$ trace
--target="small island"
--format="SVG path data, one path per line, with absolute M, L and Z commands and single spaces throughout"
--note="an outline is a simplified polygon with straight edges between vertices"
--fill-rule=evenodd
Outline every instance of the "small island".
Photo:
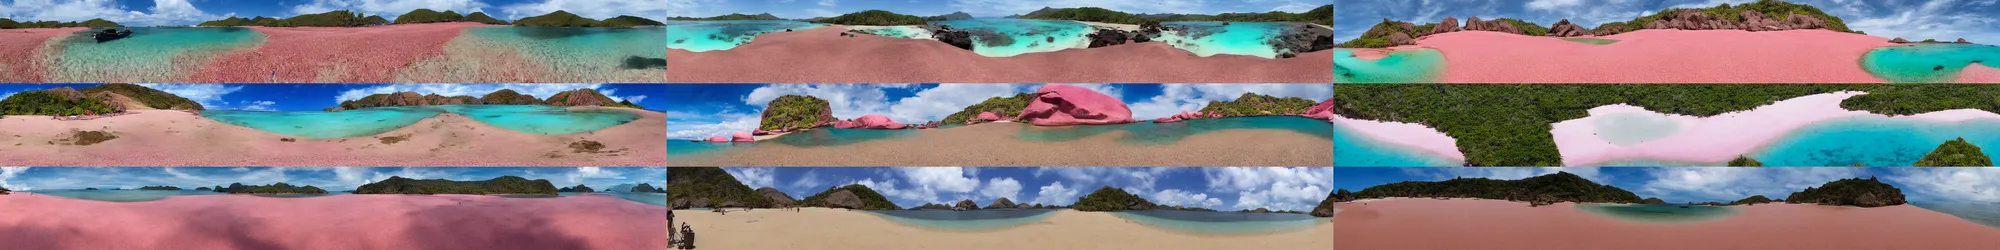
M 340 10 L 282 18 L 265 17 L 259 16 L 248 18 L 232 16 L 224 19 L 208 21 L 195 25 L 199 27 L 240 27 L 251 26 L 274 27 L 360 27 L 390 25 L 457 22 L 473 22 L 482 24 L 545 27 L 620 27 L 665 26 L 662 22 L 634 16 L 619 16 L 603 20 L 582 17 L 565 11 L 558 10 L 544 15 L 528 17 L 511 22 L 493 17 L 483 12 L 476 12 L 461 14 L 451 10 L 441 12 L 429 9 L 419 8 L 401 15 L 392 21 L 377 15 L 367 15 L 347 10 Z
M 1907 203 L 1900 189 L 1888 184 L 1879 181 L 1873 177 L 1866 179 L 1855 178 L 1836 180 L 1817 187 L 1809 187 L 1799 192 L 1794 192 L 1783 201 L 1789 203 L 1800 204 L 1798 203 L 1838 206 L 1875 207 L 1902 205 Z
M 1212 15 L 1202 14 L 1151 14 L 1141 15 L 1094 7 L 1066 8 L 1045 8 L 1017 17 L 1025 19 L 1046 19 L 1141 25 L 1150 23 L 1155 24 L 1162 22 L 1195 21 L 1242 22 L 1296 22 L 1332 25 L 1333 6 L 1328 4 L 1300 13 L 1273 11 L 1261 13 L 1225 13 Z
M 1763 163 L 1747 156 L 1738 156 L 1737 158 L 1732 160 L 1727 163 L 1727 166 L 1732 167 L 1760 167 L 1764 166 Z
M 507 194 L 557 195 L 557 188 L 547 180 L 543 179 L 530 180 L 515 176 L 503 176 L 483 181 L 454 181 L 442 179 L 419 180 L 393 176 L 382 181 L 365 184 L 356 188 L 354 194 L 474 194 L 478 195 Z
M 1406 181 L 1369 187 L 1353 194 L 1353 199 L 1387 198 L 1392 197 L 1433 198 L 1473 198 L 1528 202 L 1532 206 L 1539 206 L 1565 202 L 1590 203 L 1639 203 L 1643 200 L 1632 192 L 1612 186 L 1599 184 L 1567 172 L 1557 173 L 1515 180 L 1499 180 L 1483 178 L 1454 178 L 1450 180 L 1432 182 L 1422 181 Z
M 306 186 L 296 186 L 281 182 L 268 185 L 244 185 L 240 183 L 232 183 L 226 187 L 218 186 L 211 189 L 212 191 L 220 193 L 237 194 L 328 194 L 328 192 L 320 188 L 308 185 Z
M 1143 198 L 1128 193 L 1122 189 L 1104 186 L 1084 196 L 1080 197 L 1078 201 L 1071 205 L 1073 209 L 1079 211 L 1110 212 L 1130 210 L 1145 210 L 1154 209 L 1157 205 Z
M 1019 117 L 1028 105 L 1033 102 L 1037 96 L 1033 93 L 1019 93 L 1010 97 L 992 97 L 979 103 L 969 106 L 958 112 L 946 116 L 941 122 L 945 124 L 964 124 L 970 122 L 984 122 L 976 119 L 983 113 L 992 113 L 1001 118 Z
M 1994 166 L 1990 157 L 1984 154 L 1981 148 L 1968 142 L 1961 137 L 1956 139 L 1944 142 L 1912 165 L 1919 167 L 1987 167 Z
M 359 99 L 344 101 L 337 107 L 322 109 L 329 112 L 376 107 L 451 105 L 537 105 L 560 106 L 593 106 L 644 109 L 628 100 L 616 101 L 592 89 L 577 89 L 557 93 L 544 100 L 508 89 L 502 89 L 487 94 L 481 97 L 463 96 L 443 96 L 435 94 L 424 94 L 408 91 L 385 94 L 372 94 Z
M 881 10 L 867 10 L 865 11 L 850 13 L 828 18 L 815 20 L 816 22 L 845 25 L 891 26 L 898 25 L 924 25 L 928 24 L 928 20 L 923 17 L 902 14 Z
M 763 113 L 759 129 L 770 131 L 793 131 L 801 129 L 807 129 L 830 124 L 839 120 L 833 116 L 829 101 L 815 97 L 804 95 L 784 95 L 769 101 Z
M 18 21 L 5 18 L 0 18 L 0 29 L 44 28 L 65 28 L 84 27 L 93 28 L 122 27 L 123 25 L 107 20 L 100 18 L 95 18 L 80 22 L 34 21 Z
M 1304 113 L 1310 108 L 1318 104 L 1318 101 L 1296 97 L 1286 97 L 1282 98 L 1252 93 L 1244 93 L 1236 99 L 1229 101 L 1212 100 L 1198 112 L 1205 114 L 1219 114 L 1226 117 L 1257 116 L 1287 115 Z
M 835 208 L 843 208 L 869 210 L 901 210 L 902 208 L 887 199 L 879 193 L 866 186 L 857 184 L 850 184 L 845 186 L 833 187 L 819 193 L 801 199 L 801 203 L 807 206 Z
M 560 192 L 589 193 L 595 192 L 595 190 L 585 185 L 580 184 L 574 187 L 563 187 L 558 189 L 557 191 Z
M 137 189 L 138 190 L 166 191 L 179 191 L 184 189 L 178 187 L 172 186 L 166 186 L 143 186 Z
M 576 15 L 565 11 L 559 10 L 548 14 L 517 19 L 513 24 L 517 26 L 556 27 L 608 27 L 623 28 L 647 26 L 665 26 L 662 22 L 644 18 L 624 15 L 606 19 L 601 21 Z

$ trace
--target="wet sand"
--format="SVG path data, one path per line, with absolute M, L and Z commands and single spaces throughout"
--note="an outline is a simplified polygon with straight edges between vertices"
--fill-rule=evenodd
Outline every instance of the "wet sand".
M 129 115 L 82 121 L 55 121 L 46 116 L 7 116 L 0 121 L 0 159 L 8 159 L 5 165 L 22 166 L 656 166 L 665 161 L 665 114 L 660 112 L 626 109 L 640 115 L 639 120 L 596 131 L 561 135 L 541 135 L 498 128 L 457 114 L 445 113 L 389 132 L 366 137 L 315 139 L 289 136 L 223 123 L 181 111 L 159 110 L 135 110 Z M 119 138 L 90 145 L 75 145 L 65 140 L 74 135 L 74 131 L 106 131 Z M 568 145 L 582 140 L 595 141 L 605 146 L 595 152 L 579 152 Z M 392 144 L 382 138 L 403 138 Z
M 1743 211 L 1732 217 L 1697 224 L 1651 224 L 1622 221 L 1581 211 L 1572 202 L 1532 208 L 1525 203 L 1494 200 L 1460 199 L 1447 200 L 1394 198 L 1367 202 L 1342 202 L 1334 206 L 1342 211 L 1334 217 L 1340 227 L 1336 234 L 1335 249 L 1993 249 L 2000 248 L 2000 231 L 1949 215 L 1908 205 L 1868 208 L 1791 204 L 1766 204 L 1734 207 Z
M 150 202 L 105 202 L 26 193 L 0 195 L 0 212 L 0 244 L 15 249 L 454 249 L 667 249 L 662 226 L 666 208 L 604 196 L 580 196 L 556 198 L 508 198 L 472 195 L 345 195 L 303 198 L 271 198 L 243 195 L 178 196 Z
M 837 35 L 847 27 L 832 25 L 791 32 L 762 34 L 751 42 L 729 50 L 697 52 L 668 48 L 669 64 L 666 81 L 674 83 L 732 83 L 755 82 L 788 83 L 895 83 L 928 82 L 984 83 L 1059 82 L 1129 82 L 1184 83 L 1241 82 L 1272 83 L 1331 83 L 1332 50 L 1301 54 L 1297 58 L 1273 59 L 1239 55 L 1196 56 L 1189 52 L 1158 42 L 1120 45 L 1100 48 L 1026 54 L 1010 57 L 986 57 L 936 41 L 868 36 L 846 37 Z
M 1886 81 L 1866 72 L 1858 63 L 1862 55 L 1872 49 L 1894 45 L 1889 38 L 1824 30 L 1804 30 L 1753 32 L 1734 30 L 1641 30 L 1596 38 L 1620 40 L 1614 44 L 1596 45 L 1566 41 L 1549 37 L 1529 36 L 1483 31 L 1454 32 L 1423 37 L 1417 41 L 1417 47 L 1439 49 L 1447 60 L 1440 82 L 1459 83 L 1882 83 Z
M 1016 135 L 1025 129 L 1043 129 L 1020 123 L 987 123 L 953 128 L 917 130 L 906 136 L 873 140 L 838 146 L 799 147 L 773 142 L 759 142 L 746 147 L 735 147 L 697 155 L 673 157 L 669 164 L 675 166 L 1123 166 L 1138 165 L 1161 166 L 1331 166 L 1331 140 L 1290 131 L 1241 129 L 1207 132 L 1186 137 L 1171 145 L 1131 145 L 1117 140 L 1130 133 L 1120 130 L 1062 142 L 1036 142 L 1017 139 Z
M 46 54 L 58 49 L 63 37 L 88 29 L 87 28 L 45 28 L 11 29 L 0 30 L 0 82 L 25 83 L 44 82 L 44 71 L 53 58 L 47 58 Z
M 231 52 L 211 62 L 189 76 L 189 81 L 211 83 L 270 82 L 305 83 L 320 82 L 390 82 L 398 70 L 424 59 L 444 54 L 445 43 L 459 36 L 465 28 L 486 25 L 472 22 L 452 22 L 450 23 L 404 24 L 373 27 L 248 27 L 268 36 L 264 44 Z
M 1098 212 L 1056 211 L 1044 220 L 1015 228 L 972 232 L 937 230 L 903 225 L 860 211 L 819 208 L 806 208 L 801 211 L 774 209 L 759 209 L 751 211 L 731 211 L 727 215 L 697 210 L 676 210 L 675 223 L 688 223 L 696 233 L 696 241 L 698 249 L 1149 249 L 1274 249 L 1324 250 L 1333 245 L 1334 223 L 1322 223 L 1309 229 L 1256 235 L 1236 236 L 1211 236 L 1182 233 L 1155 228 L 1122 219 L 1113 214 Z

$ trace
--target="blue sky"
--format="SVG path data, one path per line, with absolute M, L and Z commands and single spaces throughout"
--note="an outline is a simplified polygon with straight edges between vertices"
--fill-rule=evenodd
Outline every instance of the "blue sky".
M 481 11 L 498 18 L 510 20 L 562 10 L 583 16 L 600 19 L 628 15 L 660 19 L 684 3 L 702 0 L 363 0 L 0 0 L 0 17 L 18 20 L 44 20 L 79 21 L 94 18 L 103 18 L 128 25 L 143 26 L 168 26 L 191 25 L 204 21 L 236 16 L 244 17 L 259 16 L 287 17 L 302 14 L 321 13 L 333 10 L 352 10 L 391 18 L 422 7 L 438 11 L 451 10 L 466 13 Z
M 784 18 L 799 19 L 817 17 L 827 17 L 873 9 L 885 10 L 905 14 L 927 16 L 940 15 L 956 12 L 964 12 L 979 17 L 998 17 L 1023 14 L 1046 7 L 1064 8 L 1073 7 L 1098 7 L 1133 13 L 1162 13 L 1207 14 L 1238 12 L 1266 12 L 1275 10 L 1293 12 L 1302 12 L 1327 4 L 1326 0 L 1251 0 L 1229 1 L 1195 0 L 667 0 L 683 5 L 668 11 L 675 16 L 689 16 L 702 17 L 736 13 L 750 14 L 769 13 Z
M 1497 17 L 1515 17 L 1546 26 L 1566 18 L 1587 28 L 1593 28 L 1606 22 L 1625 21 L 1672 7 L 1712 7 L 1723 3 L 1740 4 L 1755 0 L 1426 0 L 1422 1 L 1400 0 L 1335 0 L 1335 41 L 1345 41 L 1354 38 L 1385 18 L 1416 23 L 1435 23 L 1450 15 L 1462 21 L 1471 15 L 1489 19 Z M 1809 4 L 1844 20 L 1851 29 L 1861 30 L 1870 35 L 1885 37 L 1900 37 L 1912 40 L 1935 39 L 1948 41 L 1962 37 L 1976 43 L 2000 43 L 2000 20 L 2000 0 L 1792 0 L 1788 2 Z
M 656 96 L 669 87 L 657 84 L 240 84 L 140 84 L 145 86 L 174 94 L 201 103 L 209 110 L 298 111 L 316 111 L 330 107 L 337 107 L 340 101 L 359 99 L 368 95 L 404 91 L 451 96 L 464 95 L 478 97 L 500 89 L 509 89 L 539 98 L 546 98 L 558 92 L 577 89 L 594 89 L 616 100 L 633 100 L 635 104 L 651 109 L 657 109 L 666 105 L 666 100 L 649 96 Z M 0 84 L 0 99 L 18 92 L 62 87 L 81 88 L 90 87 L 94 84 Z
M 1371 186 L 1404 181 L 1439 181 L 1458 177 L 1473 178 L 1518 179 L 1566 171 L 1601 184 L 1607 184 L 1633 192 L 1642 197 L 1658 197 L 1672 203 L 1717 201 L 1728 202 L 1754 195 L 1762 195 L 1775 199 L 1782 199 L 1791 193 L 1839 179 L 1872 177 L 1901 189 L 1909 201 L 1923 203 L 2000 202 L 2000 168 L 1854 168 L 1836 167 L 1814 168 L 1736 168 L 1714 167 L 1579 167 L 1557 168 L 1399 168 L 1345 167 L 1334 170 L 1335 188 L 1358 191 Z
M 668 113 L 669 139 L 692 139 L 725 134 L 735 131 L 748 131 L 757 127 L 764 106 L 777 97 L 789 94 L 809 95 L 828 100 L 836 118 L 849 119 L 869 114 L 881 114 L 902 123 L 914 123 L 938 120 L 992 97 L 1008 96 L 1038 90 L 1043 84 L 773 84 L 765 85 L 743 84 L 684 84 L 669 86 L 664 95 L 656 97 L 671 102 L 663 111 Z M 1153 119 L 1184 111 L 1197 111 L 1211 100 L 1232 100 L 1246 92 L 1283 97 L 1298 97 L 1319 101 L 1331 97 L 1331 85 L 1299 84 L 1078 84 L 1125 101 L 1132 110 L 1134 119 Z
M 1305 211 L 1315 206 L 1329 194 L 1334 171 L 1331 167 L 981 167 L 799 167 L 786 168 L 724 167 L 726 171 L 751 188 L 774 187 L 798 200 L 836 186 L 859 184 L 870 187 L 905 209 L 927 203 L 949 204 L 970 198 L 984 207 L 1002 196 L 1017 203 L 1061 205 L 1073 204 L 1077 198 L 1104 186 L 1120 188 L 1159 204 L 1202 207 L 1220 210 L 1235 210 L 1261 208 Z
M 444 179 L 461 181 L 484 180 L 510 175 L 532 179 L 546 179 L 556 186 L 565 187 L 581 184 L 600 189 L 617 185 L 646 183 L 658 187 L 664 187 L 665 168 L 615 167 L 431 167 L 397 168 L 342 167 L 5 167 L 0 169 L 0 186 L 17 191 L 99 188 L 118 188 L 131 189 L 143 186 L 168 185 L 189 189 L 241 183 L 248 185 L 264 185 L 280 182 L 297 185 L 311 185 L 333 192 L 351 190 L 361 185 L 395 176 L 418 179 Z

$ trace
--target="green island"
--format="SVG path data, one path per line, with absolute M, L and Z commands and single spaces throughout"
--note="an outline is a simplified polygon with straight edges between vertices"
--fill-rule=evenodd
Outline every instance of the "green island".
M 830 188 L 822 192 L 800 199 L 802 205 L 815 207 L 846 208 L 868 210 L 901 210 L 902 208 L 887 199 L 879 193 L 866 186 L 857 184 L 851 184 L 843 186 Z
M 1212 114 L 1219 113 L 1229 117 L 1279 115 L 1302 113 L 1319 103 L 1317 101 L 1296 97 L 1286 97 L 1282 98 L 1252 93 L 1246 93 L 1231 101 L 1212 100 L 1199 111 L 1205 114 Z
M 281 182 L 278 182 L 273 184 L 260 186 L 256 185 L 244 185 L 240 183 L 232 183 L 226 187 L 218 186 L 210 190 L 218 193 L 241 194 L 327 194 L 328 192 L 320 188 L 308 185 L 306 186 L 296 186 Z
M 414 92 L 399 92 L 383 94 L 372 94 L 359 99 L 344 101 L 336 108 L 326 108 L 325 111 L 335 111 L 379 107 L 402 106 L 461 105 L 538 105 L 561 106 L 593 106 L 644 109 L 628 101 L 616 101 L 594 90 L 588 89 L 579 89 L 560 92 L 551 96 L 548 100 L 544 100 L 516 92 L 510 89 L 502 89 L 487 94 L 481 97 L 463 96 L 443 96 L 435 94 L 421 94 Z
M 1648 25 L 1670 15 L 1686 11 L 1696 11 L 1708 16 L 1736 23 L 1741 23 L 1747 20 L 1740 14 L 1745 11 L 1753 11 L 1768 19 L 1773 19 L 1780 22 L 1788 21 L 1791 14 L 1796 14 L 1813 17 L 1824 21 L 1828 30 L 1861 34 L 1866 34 L 1861 31 L 1849 29 L 1841 18 L 1827 14 L 1814 6 L 1773 0 L 1761 0 L 1756 2 L 1736 5 L 1731 5 L 1726 3 L 1707 8 L 1670 8 L 1626 21 L 1610 22 L 1597 25 L 1591 32 L 1600 35 L 1612 34 L 1647 29 Z M 1389 41 L 1394 34 L 1403 34 L 1404 38 L 1413 39 L 1430 33 L 1438 23 L 1415 24 L 1401 21 L 1385 20 L 1372 27 L 1360 37 L 1334 45 L 1341 48 L 1382 48 L 1396 46 Z M 1545 36 L 1550 28 L 1513 18 L 1498 18 L 1491 20 L 1508 22 L 1520 29 L 1524 35 Z
M 1817 187 L 1809 187 L 1802 191 L 1792 193 L 1784 201 L 1788 203 L 1797 203 L 1840 206 L 1875 207 L 1889 206 L 1907 204 L 1899 188 L 1879 181 L 1874 176 L 1866 179 L 1855 178 L 1836 180 Z
M 866 10 L 864 11 L 850 13 L 828 18 L 816 20 L 814 22 L 844 25 L 858 25 L 881 26 L 906 25 L 924 25 L 928 23 L 925 18 L 911 15 L 907 15 L 881 10 Z
M 762 114 L 759 129 L 766 130 L 777 130 L 781 129 L 792 130 L 815 127 L 820 124 L 833 122 L 837 119 L 832 117 L 829 101 L 812 96 L 798 95 L 785 95 L 768 102 Z
M 595 192 L 595 190 L 585 185 L 580 184 L 574 187 L 563 187 L 556 190 L 559 192 L 567 192 L 586 193 L 590 193 Z
M 665 20 L 684 21 L 736 21 L 759 20 L 786 20 L 767 13 L 762 13 L 755 15 L 751 15 L 736 13 L 731 14 L 711 17 L 690 17 L 680 16 L 670 17 Z
M 668 199 L 678 208 L 693 206 L 692 201 L 701 200 L 700 204 L 713 204 L 736 203 L 746 207 L 761 208 L 767 208 L 772 207 L 771 200 L 738 181 L 730 174 L 718 167 L 673 167 L 668 169 L 668 178 L 665 191 L 668 195 Z
M 1333 7 L 1330 3 L 1302 13 L 1292 13 L 1280 11 L 1273 11 L 1261 13 L 1226 13 L 1210 15 L 1204 14 L 1161 14 L 1141 15 L 1094 7 L 1066 8 L 1044 8 L 1018 17 L 1025 19 L 1038 19 L 1061 20 L 1141 25 L 1165 22 L 1192 21 L 1254 22 L 1300 22 L 1327 25 L 1332 25 Z
M 1516 180 L 1499 180 L 1484 178 L 1457 178 L 1441 181 L 1406 181 L 1373 186 L 1354 193 L 1345 199 L 1364 199 L 1397 197 L 1420 198 L 1471 198 L 1529 202 L 1531 206 L 1547 205 L 1564 202 L 1591 203 L 1639 203 L 1644 200 L 1632 192 L 1614 186 L 1598 184 L 1577 175 L 1565 172 L 1532 177 Z
M 1728 203 L 1727 205 L 1751 205 L 1769 203 L 1778 202 L 1762 195 L 1754 195 L 1749 197 Z
M 1919 167 L 1988 167 L 1993 166 L 1991 158 L 1984 154 L 1979 147 L 1968 142 L 1961 137 L 1954 140 L 1946 141 L 1912 165 Z
M 1033 93 L 1019 93 L 1010 97 L 992 97 L 977 104 L 972 105 L 965 108 L 961 111 L 948 115 L 940 123 L 947 124 L 962 124 L 969 120 L 976 118 L 981 112 L 991 112 L 1001 117 L 1005 118 L 1018 117 L 1028 104 L 1034 101 L 1038 97 Z
M 215 190 L 210 187 L 198 187 L 193 191 L 212 191 Z M 220 186 L 216 187 L 219 188 L 220 188 Z
M 1842 101 L 1842 108 L 1888 115 L 1908 115 L 1954 109 L 1975 109 L 2000 112 L 2000 89 L 1982 85 L 1862 85 L 1840 84 L 1766 85 L 1733 84 L 1668 85 L 1646 84 L 1509 84 L 1505 85 L 1335 85 L 1333 113 L 1347 118 L 1422 124 L 1454 137 L 1469 166 L 1559 166 L 1561 158 L 1550 133 L 1552 123 L 1586 117 L 1588 109 L 1611 104 L 1627 104 L 1662 113 L 1703 117 L 1750 109 L 1782 100 L 1809 95 L 1842 91 L 1862 91 L 1867 93 Z
M 1145 199 L 1127 192 L 1121 189 L 1108 186 L 1104 186 L 1086 195 L 1078 198 L 1080 199 L 1070 206 L 1077 211 L 1095 211 L 1110 212 L 1130 210 L 1147 210 L 1156 208 L 1157 205 Z
M 543 179 L 530 180 L 515 176 L 503 176 L 483 181 L 454 181 L 442 179 L 417 180 L 397 176 L 393 176 L 387 179 L 359 186 L 353 193 L 358 194 L 475 194 L 479 195 L 500 194 L 522 194 L 557 195 L 557 188 L 547 180 Z
M 475 12 L 465 15 L 449 10 L 442 12 L 438 12 L 433 10 L 420 8 L 399 16 L 391 24 L 406 24 L 429 23 L 452 22 L 461 22 L 461 21 L 500 25 L 510 24 L 505 21 L 496 19 L 482 12 Z
M 665 26 L 661 22 L 644 18 L 631 16 L 620 16 L 606 19 L 601 21 L 576 15 L 565 11 L 559 10 L 548 14 L 517 19 L 513 24 L 517 26 L 556 27 L 628 27 L 651 26 Z
M 34 21 L 18 21 L 5 18 L 0 18 L 0 29 L 35 28 L 63 28 L 84 27 L 93 28 L 116 27 L 122 27 L 122 25 L 115 22 L 99 18 L 95 18 L 80 22 Z
M 164 186 L 142 186 L 136 190 L 143 190 L 164 191 L 178 191 L 183 189 L 178 187 L 172 186 L 168 186 L 162 185 Z
M 1740 156 L 1728 162 L 1726 166 L 1733 167 L 1760 167 L 1764 166 L 1763 163 L 1747 156 Z
M 202 105 L 197 102 L 165 92 L 134 84 L 120 83 L 111 83 L 79 89 L 73 89 L 66 87 L 43 90 L 24 91 L 0 100 L 0 115 L 42 115 L 59 116 L 113 113 L 136 107 L 127 107 L 129 101 L 152 109 L 203 110 Z
M 668 192 L 664 189 L 654 187 L 649 184 L 641 183 L 636 185 L 629 190 L 631 192 L 641 192 L 664 193 Z

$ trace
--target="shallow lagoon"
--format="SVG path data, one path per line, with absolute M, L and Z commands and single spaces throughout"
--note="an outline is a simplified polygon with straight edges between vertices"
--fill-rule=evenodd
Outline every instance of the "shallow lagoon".
M 867 211 L 869 213 L 896 223 L 934 229 L 972 231 L 1001 229 L 1022 226 L 1040 221 L 1053 214 L 1058 210 L 1046 209 L 984 209 L 964 211 L 940 210 L 895 210 Z
M 78 32 L 60 40 L 60 55 L 49 55 L 59 59 L 52 63 L 51 81 L 78 81 L 82 79 L 138 81 L 168 81 L 176 79 L 198 67 L 204 66 L 208 61 L 235 49 L 260 45 L 266 35 L 249 28 L 230 27 L 131 27 L 132 35 L 126 38 L 99 43 L 91 35 L 104 29 L 95 29 Z
M 1879 117 L 1855 117 L 1826 121 L 1796 130 L 1750 155 L 1769 166 L 1850 166 L 1858 163 L 1867 166 L 1910 166 L 1944 142 L 1962 137 L 1972 144 L 1980 146 L 1985 153 L 1991 155 L 1998 153 L 1993 149 L 2000 149 L 2000 120 L 1982 119 L 1951 123 L 1909 119 L 1894 119 Z
M 1220 212 L 1164 210 L 1135 210 L 1134 211 L 1110 212 L 1119 217 L 1146 225 L 1176 231 L 1201 234 L 1256 234 L 1287 231 L 1309 228 L 1322 223 L 1331 223 L 1330 219 L 1321 218 L 1303 214 L 1272 213 Z
M 1061 127 L 1031 127 L 1021 132 L 1016 138 L 1029 141 L 1056 142 L 1081 139 L 1113 131 L 1127 131 L 1127 136 L 1118 138 L 1118 142 L 1139 145 L 1158 145 L 1171 144 L 1192 135 L 1210 132 L 1234 129 L 1269 129 L 1286 130 L 1303 133 L 1323 138 L 1334 138 L 1334 132 L 1328 129 L 1330 123 L 1323 120 L 1293 116 L 1253 116 L 1251 117 L 1239 117 L 1200 119 L 1171 123 L 1154 123 L 1147 121 L 1127 124 L 1105 125 L 1088 125 Z
M 1161 41 L 1203 57 L 1223 54 L 1256 56 L 1266 58 L 1276 58 L 1280 51 L 1269 43 L 1271 39 L 1279 36 L 1283 30 L 1289 27 L 1289 23 L 1277 22 L 1228 22 L 1226 26 L 1223 22 L 1165 22 L 1161 24 L 1180 32 L 1168 32 L 1159 39 Z
M 1597 215 L 1630 222 L 1676 224 L 1686 224 L 1706 222 L 1726 218 L 1741 213 L 1737 208 L 1719 206 L 1660 204 L 1577 204 L 1575 208 Z
M 1876 76 L 1897 83 L 1931 83 L 1954 82 L 1959 72 L 1970 64 L 1977 63 L 1987 67 L 2000 67 L 2000 47 L 1989 45 L 1965 44 L 1913 44 L 1909 45 L 1892 46 L 1874 49 L 1864 54 L 1860 63 L 1863 69 Z
M 725 50 L 750 42 L 758 35 L 774 32 L 782 32 L 787 29 L 800 30 L 818 27 L 826 25 L 795 21 L 769 20 L 747 20 L 745 21 L 666 21 L 665 33 L 667 48 L 687 50 L 694 52 Z
M 1341 167 L 1418 167 L 1461 166 L 1462 163 L 1439 156 L 1435 156 L 1413 149 L 1401 147 L 1367 138 L 1350 129 L 1338 124 L 1334 124 L 1333 146 L 1334 150 L 1334 166 Z
M 1334 69 L 1334 83 L 1421 83 L 1434 82 L 1444 69 L 1445 58 L 1440 51 L 1433 49 L 1402 50 L 1391 52 L 1384 58 L 1369 60 L 1356 57 L 1353 50 L 1337 48 L 1333 51 Z

